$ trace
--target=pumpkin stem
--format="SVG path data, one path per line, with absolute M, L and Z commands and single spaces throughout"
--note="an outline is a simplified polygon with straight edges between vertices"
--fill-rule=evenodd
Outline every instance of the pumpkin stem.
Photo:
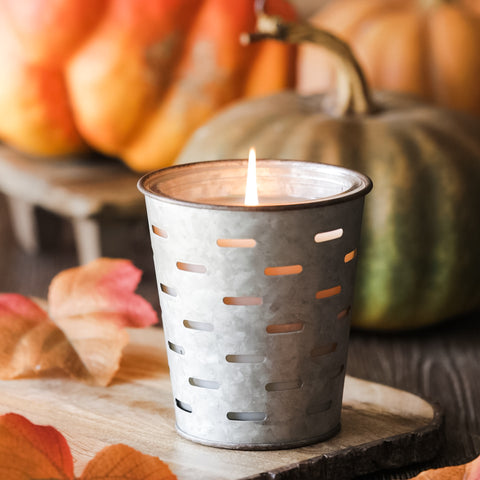
M 335 103 L 331 108 L 332 115 L 341 116 L 351 113 L 358 114 L 373 113 L 376 109 L 371 97 L 370 90 L 366 81 L 365 76 L 349 45 L 332 34 L 307 23 L 288 22 L 279 17 L 270 15 L 260 10 L 257 14 L 257 32 L 241 35 L 241 42 L 245 44 L 265 39 L 273 39 L 296 44 L 306 42 L 311 42 L 324 47 L 331 53 L 337 61 L 338 68 L 337 73 L 337 91 Z

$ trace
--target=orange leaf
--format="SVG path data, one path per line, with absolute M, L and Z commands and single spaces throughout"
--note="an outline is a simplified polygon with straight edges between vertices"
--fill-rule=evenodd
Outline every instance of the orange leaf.
M 144 480 L 148 479 L 163 480 L 176 480 L 177 477 L 172 473 L 167 465 L 157 458 L 152 456 L 143 454 L 128 446 L 120 444 L 104 448 L 89 462 L 79 480 Z
M 53 368 L 62 366 L 59 359 L 68 358 L 71 365 L 81 370 L 82 365 L 76 353 L 63 333 L 54 323 L 50 321 L 45 311 L 29 298 L 16 294 L 0 294 L 0 378 L 9 379 L 29 375 Z
M 476 459 L 469 463 L 456 466 L 428 470 L 421 473 L 412 479 L 410 480 L 480 480 L 480 457 L 477 457 Z
M 35 425 L 22 416 L 13 413 L 0 416 L 0 468 L 2 480 L 39 479 L 73 480 L 73 461 L 69 447 L 64 437 L 53 427 Z
M 76 316 L 95 314 L 100 314 L 106 320 L 116 323 L 120 326 L 135 327 L 146 327 L 159 321 L 154 310 L 148 302 L 140 296 L 134 293 L 141 278 L 141 271 L 134 266 L 129 260 L 118 259 L 100 258 L 86 265 L 69 269 L 59 273 L 51 282 L 48 297 L 49 312 L 52 318 L 56 323 L 60 320 Z
M 110 383 L 119 367 L 123 349 L 128 342 L 128 334 L 122 327 L 105 319 L 100 312 L 88 315 L 74 316 L 67 318 L 57 319 L 56 323 L 65 334 L 81 362 L 75 362 L 71 356 L 59 360 L 60 366 L 72 376 L 94 385 L 105 386 Z

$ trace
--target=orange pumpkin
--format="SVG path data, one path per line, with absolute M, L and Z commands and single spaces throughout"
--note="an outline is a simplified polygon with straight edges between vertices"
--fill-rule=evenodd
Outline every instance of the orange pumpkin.
M 141 171 L 162 167 L 171 163 L 190 134 L 219 108 L 237 98 L 267 93 L 293 85 L 294 50 L 273 42 L 246 48 L 238 42 L 240 33 L 253 28 L 255 20 L 252 0 L 103 0 L 28 0 L 0 0 L 0 139 L 21 150 L 35 154 L 50 155 L 69 153 L 92 147 L 106 154 L 120 157 L 133 169 Z M 267 5 L 272 12 L 292 17 L 294 13 L 285 0 L 270 0 Z
M 312 23 L 339 35 L 350 44 L 363 67 L 371 86 L 379 89 L 409 92 L 448 107 L 480 114 L 480 21 L 480 0 L 334 0 L 310 18 Z M 317 92 L 321 80 L 327 86 L 330 82 L 329 74 L 325 75 L 325 66 L 329 61 L 313 46 L 302 46 L 299 55 L 299 90 L 304 93 Z

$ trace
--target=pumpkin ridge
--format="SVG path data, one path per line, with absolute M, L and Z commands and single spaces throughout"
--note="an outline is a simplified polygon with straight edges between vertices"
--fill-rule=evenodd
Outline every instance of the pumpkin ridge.
M 390 4 L 384 0 L 382 5 L 377 9 L 366 12 L 361 18 L 356 19 L 354 24 L 349 31 L 348 35 L 357 38 L 361 37 L 365 31 L 372 27 L 371 17 L 375 17 L 379 23 L 382 23 L 389 19 L 393 15 L 397 15 L 405 10 L 405 5 L 395 4 Z
M 445 278 L 438 269 L 439 263 L 446 272 L 452 268 L 452 261 L 447 265 L 439 261 L 446 246 L 447 250 L 454 249 L 455 242 L 451 245 L 446 243 L 451 237 L 443 233 L 443 224 L 438 224 L 444 210 L 442 206 L 442 188 L 438 186 L 437 163 L 429 162 L 432 149 L 429 145 L 433 145 L 430 138 L 426 135 L 420 125 L 415 130 L 404 124 L 395 121 L 394 135 L 396 140 L 405 151 L 409 171 L 412 172 L 411 181 L 406 190 L 407 198 L 399 199 L 402 203 L 402 210 L 397 211 L 398 216 L 405 219 L 403 223 L 398 226 L 401 231 L 407 229 L 411 234 L 407 247 L 402 255 L 404 261 L 410 268 L 405 282 L 410 291 L 406 298 L 410 298 L 407 310 L 411 310 L 409 314 L 415 314 L 418 320 L 427 323 L 438 314 L 443 315 L 443 306 L 438 307 L 447 294 L 450 287 L 441 282 Z M 430 245 L 427 251 L 423 245 Z M 442 287 L 448 291 L 442 292 Z M 410 214 L 415 211 L 415 215 Z
M 197 11 L 207 4 L 196 1 L 190 5 L 188 16 L 183 14 L 180 4 L 176 15 L 181 16 L 183 24 L 178 30 L 172 30 L 169 34 L 150 43 L 138 43 L 139 53 L 146 66 L 144 71 L 151 72 L 157 81 L 156 86 L 160 83 L 158 79 L 161 74 L 161 89 L 156 88 L 141 108 L 141 121 L 131 123 L 127 129 L 120 133 L 121 139 L 117 135 L 113 142 L 102 143 L 102 151 L 112 155 L 121 156 L 124 151 L 128 151 L 146 131 L 150 129 L 163 105 L 163 101 L 176 89 L 175 79 L 178 75 L 179 70 L 183 69 L 183 63 L 175 60 L 179 57 L 183 59 L 185 50 L 193 34 L 190 30 L 196 19 Z M 156 57 L 166 48 L 167 41 L 173 46 L 173 51 L 168 54 L 168 64 L 161 64 Z M 94 42 L 97 37 L 108 36 L 109 29 L 113 28 L 107 24 L 104 31 L 91 36 Z M 88 130 L 81 129 L 82 134 L 87 140 L 91 138 Z M 147 104 L 155 106 L 146 109 Z M 107 123 L 111 123 L 112 118 L 108 118 Z M 97 144 L 98 140 L 94 139 L 93 143 Z M 113 8 L 112 1 L 109 8 Z M 100 29 L 102 21 L 98 27 Z M 188 31 L 188 35 L 183 34 Z
M 178 62 L 174 60 L 179 57 L 184 59 L 188 52 L 189 60 L 192 54 L 191 50 L 195 45 L 194 38 L 196 33 L 194 25 L 198 22 L 199 11 L 207 7 L 208 3 L 202 3 L 196 2 L 193 7 L 188 8 L 190 9 L 187 26 L 183 28 L 188 34 L 175 36 L 181 41 L 176 46 L 175 53 L 171 55 L 169 66 L 161 69 L 163 75 L 167 74 L 169 76 L 161 81 L 166 85 L 160 92 L 156 91 L 155 102 L 159 107 L 151 109 L 143 114 L 142 119 L 142 123 L 138 123 L 135 127 L 131 129 L 123 144 L 118 146 L 116 153 L 118 155 L 123 151 L 127 151 L 134 148 L 139 138 L 146 134 L 156 120 L 158 113 L 162 109 L 163 103 L 178 87 L 177 82 L 181 81 L 181 71 L 184 67 L 184 62 Z M 149 52 L 145 49 L 145 61 L 148 61 Z M 154 43 L 147 48 L 155 48 Z M 156 61 L 152 57 L 150 61 Z M 181 19 L 185 22 L 185 17 Z
M 215 2 L 204 1 L 201 5 L 197 14 L 193 20 L 193 23 L 188 30 L 188 34 L 185 42 L 184 43 L 184 48 L 182 52 L 182 58 L 185 58 L 185 53 L 188 49 L 188 59 L 191 59 L 195 55 L 194 51 L 198 45 L 198 41 L 197 37 L 200 31 L 205 29 L 205 17 L 212 15 L 211 10 L 218 7 Z M 246 56 L 244 54 L 240 63 L 236 62 L 235 66 L 236 72 L 230 76 L 234 77 L 240 90 L 243 85 L 245 79 L 247 76 L 247 70 L 248 64 Z M 218 59 L 214 59 L 215 63 Z
M 363 172 L 374 179 L 375 195 L 383 200 L 379 202 L 366 197 L 362 229 L 363 235 L 359 250 L 359 254 L 356 292 L 352 320 L 353 325 L 366 324 L 370 327 L 374 327 L 383 322 L 391 322 L 389 313 L 403 306 L 402 297 L 408 295 L 409 282 L 400 282 L 399 274 L 405 272 L 405 261 L 400 254 L 403 245 L 397 234 L 395 226 L 391 220 L 395 217 L 398 207 L 398 192 L 392 187 L 398 178 L 403 178 L 402 171 L 408 171 L 398 141 L 384 134 L 390 127 L 382 122 L 372 122 L 370 127 L 363 128 L 363 155 L 370 159 L 367 166 Z M 350 168 L 359 167 L 350 161 L 345 165 Z M 407 291 L 400 289 L 406 284 Z
M 198 22 L 199 11 L 208 5 L 204 2 L 202 3 L 198 1 L 189 6 L 189 12 L 188 16 L 182 15 L 182 22 L 186 22 L 182 26 L 182 30 L 172 32 L 178 42 L 175 46 L 175 51 L 171 53 L 170 61 L 167 68 L 161 68 L 161 72 L 163 76 L 167 75 L 166 79 L 162 81 L 166 86 L 155 99 L 158 103 L 167 95 L 172 85 L 175 83 L 178 76 L 178 71 L 183 67 L 182 62 L 175 61 L 177 57 L 184 58 L 187 48 L 191 48 L 191 44 L 194 44 L 193 39 L 195 31 L 194 25 Z M 155 48 L 155 44 L 151 44 L 146 48 L 150 49 L 151 61 L 155 63 L 155 54 L 150 48 Z M 149 52 L 145 50 L 145 59 L 148 61 Z M 178 11 L 183 11 L 180 6 Z M 149 115 L 154 115 L 152 110 Z
M 450 290 L 445 296 L 445 304 L 443 309 L 439 308 L 439 313 L 443 316 L 453 316 L 458 314 L 469 304 L 468 310 L 472 310 L 480 306 L 480 254 L 467 251 L 464 244 L 465 238 L 473 244 L 480 245 L 480 224 L 477 218 L 472 217 L 469 205 L 480 205 L 480 162 L 474 159 L 480 159 L 480 148 L 472 149 L 468 143 L 463 144 L 460 139 L 454 148 L 446 141 L 442 153 L 446 153 L 443 157 L 448 170 L 444 177 L 445 181 L 452 191 L 449 196 L 443 191 L 439 192 L 439 216 L 438 223 L 449 227 L 447 231 L 456 231 L 454 237 L 456 241 L 449 253 L 450 260 L 455 263 L 448 275 Z M 434 143 L 440 143 L 444 138 L 443 132 L 434 125 L 427 125 L 422 130 L 428 132 Z M 452 214 L 450 219 L 445 219 L 445 197 L 452 200 Z M 475 163 L 467 162 L 467 158 L 477 162 L 476 168 Z M 452 127 L 451 135 L 455 136 L 455 127 Z M 468 278 L 468 282 L 464 281 Z
M 452 316 L 457 314 L 470 303 L 473 307 L 478 307 L 480 298 L 480 264 L 478 255 L 472 255 L 466 252 L 462 239 L 468 239 L 474 243 L 480 244 L 480 226 L 475 218 L 471 218 L 467 213 L 471 210 L 460 206 L 472 204 L 480 205 L 480 198 L 478 187 L 473 187 L 473 178 L 477 178 L 477 186 L 480 181 L 480 177 L 477 171 L 464 161 L 470 154 L 459 142 L 455 150 L 449 145 L 444 145 L 444 161 L 448 169 L 444 177 L 447 185 L 451 191 L 450 195 L 445 195 L 445 191 L 440 192 L 439 224 L 448 226 L 447 232 L 452 235 L 455 242 L 448 254 L 454 263 L 447 275 L 451 287 L 448 293 L 449 302 L 445 301 L 445 308 L 440 312 L 444 316 Z M 441 141 L 442 133 L 433 126 L 427 126 L 429 133 L 437 144 Z M 452 215 L 450 219 L 445 219 L 445 196 L 452 201 L 450 206 Z M 473 281 L 464 282 L 467 277 L 477 279 Z M 452 160 L 458 155 L 454 163 Z M 473 240 L 477 237 L 477 243 Z M 442 261 L 443 266 L 447 263 Z M 464 181 L 469 178 L 469 182 Z M 477 300 L 474 299 L 476 293 Z
M 430 26 L 429 30 L 430 36 L 430 56 L 434 69 L 434 77 L 437 81 L 431 87 L 433 94 L 442 104 L 448 107 L 456 107 L 461 110 L 474 112 L 480 108 L 480 91 L 478 87 L 480 72 L 480 60 L 478 56 L 478 46 L 480 42 L 480 18 L 467 15 L 460 5 L 446 5 L 436 9 L 429 19 Z M 462 49 L 462 55 L 457 54 Z
M 342 26 L 350 37 L 354 37 L 364 28 L 360 24 L 369 20 L 370 17 L 380 15 L 385 12 L 389 12 L 393 8 L 402 8 L 400 3 L 387 2 L 384 0 L 342 0 L 339 2 L 330 2 L 321 12 L 322 22 L 318 23 L 318 15 L 314 15 L 310 20 L 314 25 L 321 27 L 325 27 L 329 24 L 333 25 L 338 23 L 339 16 L 344 15 L 343 11 L 348 11 L 348 15 L 347 27 L 343 24 Z M 345 17 L 340 20 L 346 21 Z
M 75 53 L 94 33 L 104 18 L 111 4 L 111 0 L 100 2 L 89 0 L 85 6 L 85 0 L 71 0 L 71 2 L 59 2 L 45 9 L 42 1 L 32 1 L 27 4 L 13 0 L 2 2 L 2 9 L 10 28 L 22 46 L 27 63 L 44 65 L 50 67 L 62 68 Z M 75 25 L 70 24 L 75 17 Z

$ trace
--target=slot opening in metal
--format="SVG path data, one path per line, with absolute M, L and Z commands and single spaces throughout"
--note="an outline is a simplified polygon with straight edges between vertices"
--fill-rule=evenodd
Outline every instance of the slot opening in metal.
M 347 263 L 351 261 L 355 258 L 357 253 L 357 249 L 355 249 L 347 253 L 344 257 L 344 263 Z
M 177 290 L 162 283 L 161 282 L 160 287 L 161 291 L 166 294 L 173 297 L 177 297 Z
M 201 322 L 188 320 L 183 320 L 183 324 L 186 328 L 194 330 L 205 331 L 212 331 L 215 329 L 214 328 L 213 324 L 205 322 Z
M 266 390 L 272 392 L 291 390 L 298 389 L 302 387 L 302 380 L 298 379 L 290 381 L 274 382 L 273 382 L 266 384 L 265 387 Z
M 216 243 L 219 247 L 230 248 L 254 248 L 256 245 L 256 241 L 253 239 L 218 239 Z
M 264 273 L 267 276 L 275 276 L 294 275 L 299 274 L 303 271 L 303 267 L 300 265 L 286 265 L 288 266 L 270 267 L 265 268 Z
M 318 299 L 322 299 L 331 297 L 341 293 L 341 287 L 342 286 L 338 285 L 333 287 L 321 290 L 316 292 L 315 298 Z
M 226 356 L 226 361 L 230 363 L 260 363 L 264 362 L 266 356 L 254 354 L 230 354 Z
M 280 324 L 276 324 L 268 325 L 266 328 L 267 333 L 272 334 L 278 334 L 293 333 L 302 331 L 304 327 L 304 322 L 294 322 L 296 323 Z
M 190 376 L 189 381 L 190 385 L 201 388 L 212 389 L 217 390 L 215 389 L 219 389 L 220 385 L 219 382 L 191 377 Z
M 181 346 L 168 341 L 167 343 L 169 348 L 169 349 L 178 354 L 183 355 L 185 354 L 185 349 Z
M 175 399 L 175 403 L 178 408 L 188 413 L 192 413 L 193 410 L 191 406 L 188 404 L 179 400 L 180 399 Z
M 331 343 L 322 345 L 315 347 L 311 350 L 311 357 L 314 358 L 323 356 L 332 353 L 336 351 L 338 343 L 334 342 L 335 343 Z
M 266 414 L 263 412 L 228 412 L 226 417 L 230 420 L 241 421 L 264 421 L 266 418 Z
M 227 305 L 238 306 L 255 306 L 262 305 L 263 301 L 263 297 L 245 296 L 239 297 L 223 297 L 223 303 Z
M 321 243 L 329 241 L 340 238 L 343 236 L 343 228 L 339 228 L 334 230 L 324 232 L 320 232 L 315 235 L 313 240 L 317 243 Z
M 164 230 L 154 225 L 152 225 L 152 232 L 156 235 L 162 238 L 168 238 L 168 233 Z
M 351 309 L 351 307 L 349 306 L 338 313 L 337 318 L 339 320 L 346 318 L 349 314 Z
M 204 274 L 208 271 L 207 270 L 206 266 L 199 264 L 195 264 L 183 262 L 177 261 L 179 262 L 176 262 L 177 269 L 188 272 Z

